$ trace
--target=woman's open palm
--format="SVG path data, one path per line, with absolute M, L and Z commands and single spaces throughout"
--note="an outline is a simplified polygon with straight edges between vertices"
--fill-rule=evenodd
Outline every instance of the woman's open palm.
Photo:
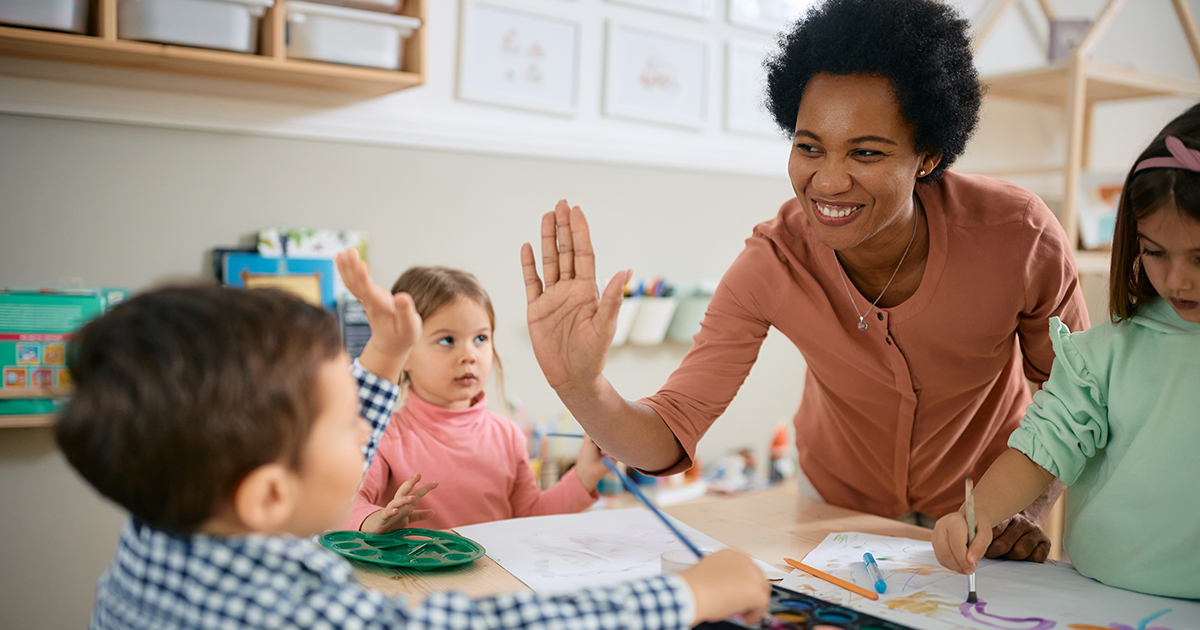
M 601 374 L 614 333 L 624 285 L 629 279 L 630 271 L 620 272 L 611 279 L 601 295 L 597 288 L 594 258 L 587 221 L 579 207 L 571 207 L 562 199 L 553 211 L 543 215 L 541 226 L 541 244 L 544 281 L 539 277 L 531 245 L 527 242 L 522 246 L 521 261 L 526 290 L 528 326 L 535 355 L 550 385 L 556 389 L 588 384 Z

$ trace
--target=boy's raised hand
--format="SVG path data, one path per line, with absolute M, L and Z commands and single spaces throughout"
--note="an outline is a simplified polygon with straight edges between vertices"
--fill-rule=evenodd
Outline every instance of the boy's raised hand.
M 360 259 L 356 248 L 348 248 L 336 255 L 335 260 L 339 272 L 348 290 L 362 303 L 371 329 L 371 336 L 359 359 L 364 368 L 378 376 L 393 382 L 398 382 L 409 351 L 421 332 L 421 320 L 409 295 L 405 293 L 392 294 L 372 280 L 366 263 Z
M 427 519 L 433 516 L 435 510 L 427 509 L 417 510 L 416 506 L 427 493 L 438 486 L 438 481 L 418 486 L 422 475 L 418 473 L 401 484 L 394 496 L 393 500 L 381 509 L 369 515 L 360 526 L 360 531 L 372 534 L 384 534 L 404 527 L 413 522 Z
M 720 621 L 738 615 L 749 624 L 757 624 L 767 613 L 771 588 L 761 571 L 750 558 L 734 550 L 726 549 L 711 554 L 703 558 L 694 566 L 680 573 L 691 589 L 696 603 L 696 618 L 691 624 Z
M 967 545 L 968 532 L 964 509 L 948 514 L 937 521 L 932 538 L 936 559 L 945 567 L 957 572 L 967 574 L 974 572 L 979 561 L 985 554 L 992 541 L 993 535 L 992 528 L 981 524 L 990 522 L 985 515 L 976 510 L 977 532 L 970 546 Z

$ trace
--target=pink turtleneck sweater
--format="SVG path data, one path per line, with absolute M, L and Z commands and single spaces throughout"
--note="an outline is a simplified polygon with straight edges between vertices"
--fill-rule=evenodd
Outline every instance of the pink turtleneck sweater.
M 341 525 L 341 529 L 358 530 L 365 518 L 388 503 L 405 480 L 419 472 L 423 483 L 437 481 L 441 485 L 424 497 L 418 508 L 435 510 L 433 518 L 412 523 L 413 528 L 444 529 L 509 518 L 578 512 L 593 504 L 600 495 L 586 490 L 572 468 L 552 489 L 542 492 L 529 465 L 526 437 L 512 421 L 487 410 L 486 396 L 468 409 L 454 410 L 436 406 L 422 399 L 410 390 L 403 407 L 394 412 L 379 446 L 378 452 L 346 519 Z

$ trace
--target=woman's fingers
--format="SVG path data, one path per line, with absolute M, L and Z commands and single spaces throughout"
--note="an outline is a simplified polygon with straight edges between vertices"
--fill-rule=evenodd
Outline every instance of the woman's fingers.
M 523 243 L 521 250 L 521 263 L 527 299 L 527 303 L 533 303 L 543 292 L 541 279 L 538 274 L 532 247 L 529 243 Z
M 583 211 L 576 205 L 570 212 L 570 237 L 574 254 L 574 269 L 575 277 L 582 280 L 595 281 L 595 264 L 594 253 L 590 239 L 590 230 Z
M 575 278 L 575 253 L 572 238 L 571 224 L 572 214 L 579 211 L 577 207 L 573 210 L 568 206 L 565 200 L 561 200 L 556 207 L 555 212 L 556 236 L 559 267 L 559 280 L 570 280 Z
M 556 211 L 543 214 L 541 226 L 541 239 L 542 263 L 545 285 L 547 290 L 559 280 L 559 268 L 556 232 Z M 565 200 L 559 202 L 559 205 L 565 205 Z

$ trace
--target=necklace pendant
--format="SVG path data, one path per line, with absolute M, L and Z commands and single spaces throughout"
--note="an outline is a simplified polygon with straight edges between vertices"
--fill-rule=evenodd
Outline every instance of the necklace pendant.
M 860 316 L 859 322 L 857 326 L 858 330 L 863 331 L 867 330 L 868 326 L 865 322 L 865 317 Z

